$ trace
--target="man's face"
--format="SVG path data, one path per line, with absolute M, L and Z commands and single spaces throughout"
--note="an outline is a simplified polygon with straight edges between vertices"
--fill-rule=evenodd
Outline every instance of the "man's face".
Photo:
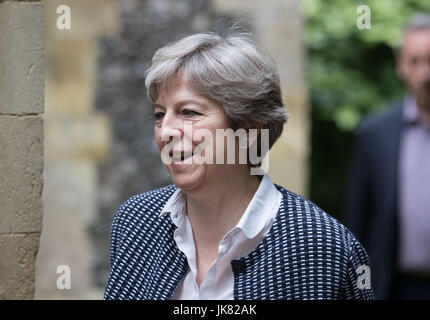
M 397 65 L 397 73 L 400 79 L 404 81 L 410 92 L 420 99 L 425 99 L 426 101 L 430 101 L 430 29 L 419 29 L 417 30 L 412 30 L 405 35 L 403 47 L 398 58 Z

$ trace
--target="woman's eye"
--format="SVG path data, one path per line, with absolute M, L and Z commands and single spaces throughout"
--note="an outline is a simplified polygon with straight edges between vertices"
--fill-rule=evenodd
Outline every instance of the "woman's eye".
M 197 112 L 192 110 L 186 109 L 185 108 L 182 112 L 184 116 L 190 117 L 192 116 L 199 115 L 201 114 Z
M 155 121 L 156 120 L 157 120 L 161 119 L 164 115 L 164 113 L 160 112 L 158 112 L 154 114 Z

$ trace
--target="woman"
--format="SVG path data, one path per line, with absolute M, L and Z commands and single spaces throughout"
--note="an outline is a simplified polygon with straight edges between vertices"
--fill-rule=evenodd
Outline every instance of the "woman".
M 120 207 L 112 223 L 110 258 L 110 276 L 104 299 L 368 299 L 373 297 L 368 271 L 370 263 L 364 249 L 346 228 L 311 202 L 273 183 L 263 170 L 257 176 L 249 170 L 261 164 L 261 159 L 251 155 L 251 149 L 263 152 L 271 148 L 282 132 L 287 116 L 282 101 L 278 74 L 273 60 L 257 46 L 250 36 L 233 30 L 223 35 L 212 33 L 195 34 L 159 49 L 154 56 L 146 80 L 148 95 L 153 104 L 155 137 L 162 159 L 174 182 L 171 186 L 133 196 Z M 248 153 L 245 161 L 240 161 L 244 150 Z M 234 132 L 233 139 L 231 134 L 218 135 L 219 132 Z M 229 159 L 229 149 L 235 152 Z

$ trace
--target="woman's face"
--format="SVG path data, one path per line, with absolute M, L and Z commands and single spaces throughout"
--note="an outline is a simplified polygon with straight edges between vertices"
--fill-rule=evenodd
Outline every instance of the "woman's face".
M 195 161 L 197 157 L 204 156 L 204 152 L 198 153 L 196 148 L 204 139 L 196 139 L 196 132 L 201 129 L 205 129 L 206 133 L 211 132 L 213 139 L 211 146 L 215 158 L 216 152 L 214 147 L 216 144 L 216 129 L 229 129 L 228 121 L 220 106 L 206 98 L 191 91 L 181 77 L 176 76 L 161 88 L 159 96 L 154 105 L 155 125 L 154 130 L 156 142 L 161 152 L 166 147 L 165 151 L 173 157 L 173 161 L 169 164 L 164 163 L 175 184 L 184 191 L 191 191 L 207 183 L 211 183 L 218 178 L 222 177 L 222 165 L 211 164 L 204 161 Z M 182 160 L 192 157 L 186 161 Z M 175 157 L 175 155 L 180 155 L 180 157 Z

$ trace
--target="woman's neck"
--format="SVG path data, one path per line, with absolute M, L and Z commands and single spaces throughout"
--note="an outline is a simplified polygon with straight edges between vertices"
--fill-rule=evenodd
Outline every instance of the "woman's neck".
M 231 170 L 224 175 L 217 178 L 217 180 L 205 185 L 197 190 L 187 194 L 187 214 L 193 228 L 194 237 L 196 242 L 205 247 L 216 246 L 225 234 L 238 223 L 257 190 L 261 180 L 256 176 L 249 175 L 249 166 L 242 166 Z

